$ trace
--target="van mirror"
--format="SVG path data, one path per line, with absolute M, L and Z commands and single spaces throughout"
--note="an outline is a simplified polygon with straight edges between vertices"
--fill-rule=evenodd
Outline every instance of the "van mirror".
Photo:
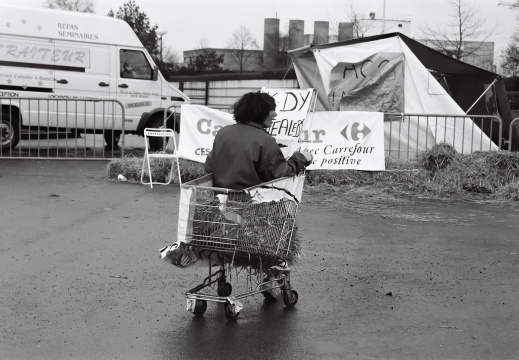
M 158 74 L 159 70 L 157 65 L 155 65 L 153 69 L 153 81 L 156 81 L 158 78 Z

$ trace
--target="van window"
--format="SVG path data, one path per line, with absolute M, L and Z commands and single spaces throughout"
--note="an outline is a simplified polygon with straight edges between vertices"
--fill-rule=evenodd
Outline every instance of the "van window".
M 153 74 L 152 68 L 147 59 L 144 53 L 140 51 L 130 50 L 120 50 L 120 74 L 121 78 L 139 79 L 148 80 L 152 80 Z

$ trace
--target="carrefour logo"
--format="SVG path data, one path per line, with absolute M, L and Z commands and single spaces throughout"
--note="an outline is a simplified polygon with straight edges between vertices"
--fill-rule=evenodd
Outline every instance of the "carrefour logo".
M 362 124 L 358 122 L 353 122 L 355 123 L 348 124 L 340 133 L 349 141 L 357 141 L 365 139 L 371 131 L 365 124 Z M 358 136 L 362 133 L 362 137 Z

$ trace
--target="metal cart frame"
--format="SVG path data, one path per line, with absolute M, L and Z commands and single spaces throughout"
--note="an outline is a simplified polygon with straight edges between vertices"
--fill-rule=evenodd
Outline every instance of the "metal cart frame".
M 207 308 L 207 302 L 224 303 L 226 317 L 230 320 L 237 319 L 243 307 L 239 299 L 262 293 L 267 299 L 273 299 L 272 290 L 279 289 L 283 292 L 283 303 L 289 307 L 295 306 L 298 300 L 298 293 L 292 287 L 290 281 L 290 268 L 282 265 L 288 263 L 294 234 L 295 219 L 299 201 L 296 196 L 289 191 L 276 185 L 288 179 L 280 179 L 243 190 L 224 189 L 210 186 L 210 175 L 181 185 L 181 203 L 187 207 L 185 227 L 179 224 L 180 232 L 184 231 L 185 241 L 196 253 L 198 258 L 207 258 L 209 262 L 209 273 L 200 284 L 186 292 L 187 310 L 192 312 L 196 316 L 202 316 Z M 247 280 L 250 285 L 247 291 L 231 296 L 232 286 L 227 280 L 228 271 L 226 265 L 230 268 L 241 265 L 247 272 Z M 212 286 L 217 283 L 217 296 L 200 291 Z M 263 201 L 265 196 L 269 196 L 272 192 L 277 192 L 277 200 Z M 253 286 L 253 271 L 260 280 Z M 220 264 L 219 270 L 213 271 L 216 263 Z M 304 175 L 296 181 L 304 183 Z

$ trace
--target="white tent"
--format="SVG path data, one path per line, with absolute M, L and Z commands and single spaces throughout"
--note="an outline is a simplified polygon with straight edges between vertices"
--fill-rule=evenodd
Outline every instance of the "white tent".
M 407 43 L 412 40 L 398 33 L 330 44 L 305 47 L 289 51 L 296 73 L 301 88 L 315 88 L 318 93 L 317 111 L 372 111 L 397 114 L 405 113 L 410 115 L 386 117 L 385 128 L 385 140 L 386 156 L 391 148 L 391 155 L 398 153 L 404 157 L 411 156 L 418 150 L 430 149 L 435 143 L 444 142 L 452 143 L 459 152 L 469 152 L 477 150 L 494 150 L 498 148 L 488 136 L 468 117 L 452 117 L 452 115 L 466 115 L 464 111 L 441 84 L 409 47 Z M 465 65 L 479 76 L 482 71 L 488 83 L 488 78 L 497 75 L 463 63 L 463 70 L 466 71 Z M 445 66 L 451 61 L 459 62 L 434 51 Z M 419 114 L 451 115 L 438 117 L 416 116 Z

